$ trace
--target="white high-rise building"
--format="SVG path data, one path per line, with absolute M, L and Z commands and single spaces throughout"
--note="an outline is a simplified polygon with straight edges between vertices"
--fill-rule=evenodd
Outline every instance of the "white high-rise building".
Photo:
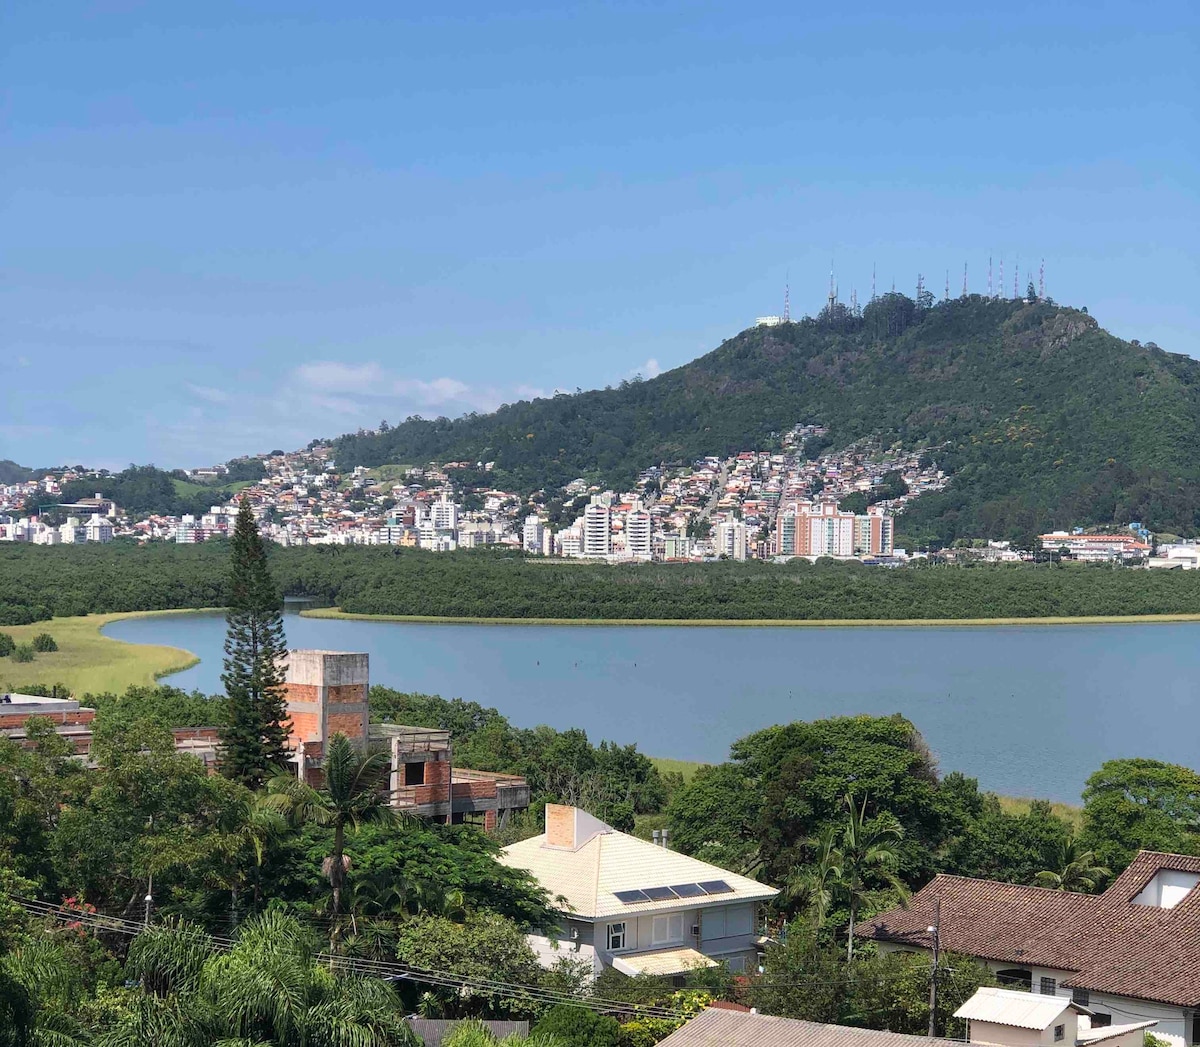
M 68 517 L 67 521 L 59 529 L 61 542 L 66 544 L 83 543 L 87 541 L 86 527 L 81 525 L 77 517 Z
M 594 496 L 584 512 L 583 539 L 583 555 L 587 557 L 609 557 L 612 551 L 611 507 L 598 496 Z
M 651 531 L 651 516 L 643 507 L 641 501 L 635 501 L 625 518 L 625 550 L 628 558 L 643 560 L 650 560 L 652 552 Z
M 93 514 L 85 528 L 86 540 L 90 542 L 107 543 L 113 541 L 113 529 L 111 521 L 98 514 Z
M 539 554 L 543 553 L 544 527 L 539 517 L 534 513 L 525 518 L 522 530 L 522 548 L 526 553 Z
M 716 529 L 715 544 L 715 551 L 718 556 L 725 556 L 730 559 L 739 560 L 747 560 L 748 535 L 745 523 L 735 520 L 719 523 Z
M 432 503 L 429 507 L 429 522 L 436 531 L 452 531 L 457 529 L 458 523 L 459 505 L 449 500 L 448 496 L 444 495 L 439 501 Z
M 577 558 L 583 556 L 583 542 L 580 528 L 574 526 L 560 531 L 555 536 L 555 545 L 560 556 L 568 558 Z

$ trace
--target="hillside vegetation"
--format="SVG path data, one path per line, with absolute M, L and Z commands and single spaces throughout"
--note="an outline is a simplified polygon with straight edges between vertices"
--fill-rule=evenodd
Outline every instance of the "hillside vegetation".
M 892 620 L 1109 616 L 1200 613 L 1200 572 L 1165 572 L 1078 565 L 929 566 L 889 570 L 827 560 L 817 562 L 611 565 L 548 562 L 490 550 L 438 554 L 385 547 L 321 547 L 271 548 L 271 570 L 286 595 L 311 597 L 319 604 L 365 614 L 527 619 L 608 620 Z M 17 545 L 0 546 L 0 626 L 22 624 L 50 617 L 137 610 L 216 607 L 225 604 L 228 545 L 216 541 L 194 546 L 162 543 L 41 547 Z
M 1200 462 L 1193 453 L 1200 430 L 1200 361 L 1121 340 L 1103 331 L 1087 313 L 1047 303 L 970 297 L 922 309 L 904 295 L 888 294 L 868 306 L 858 318 L 839 306 L 797 323 L 744 331 L 693 362 L 647 381 L 504 406 L 495 413 L 434 420 L 413 418 L 381 433 L 343 436 L 335 444 L 340 468 L 435 460 L 495 461 L 495 482 L 525 491 L 559 486 L 580 475 L 623 486 L 648 466 L 773 445 L 779 433 L 801 422 L 828 424 L 835 448 L 872 434 L 928 449 L 939 466 L 954 476 L 949 490 L 921 498 L 900 522 L 905 539 L 948 541 L 963 535 L 1027 538 L 1047 528 L 1142 521 L 1155 529 L 1193 535 L 1200 526 Z

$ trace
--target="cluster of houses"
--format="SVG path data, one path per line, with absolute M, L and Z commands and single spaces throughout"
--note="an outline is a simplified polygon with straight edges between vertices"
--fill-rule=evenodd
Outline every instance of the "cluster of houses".
M 249 501 L 264 536 L 282 545 L 333 544 L 397 545 L 443 552 L 483 545 L 507 545 L 533 554 L 612 561 L 738 559 L 800 556 L 892 557 L 891 516 L 919 494 L 942 487 L 947 480 L 924 455 L 862 442 L 844 450 L 816 455 L 805 453 L 828 434 L 822 427 L 797 426 L 781 438 L 779 451 L 704 458 L 685 466 L 654 466 L 642 472 L 633 491 L 615 492 L 577 478 L 559 491 L 523 494 L 486 485 L 495 463 L 450 462 L 404 469 L 338 471 L 330 447 L 317 445 L 292 453 L 274 452 L 260 459 L 266 475 L 231 494 L 223 489 L 207 512 L 180 516 L 125 513 L 99 495 L 80 506 L 64 506 L 58 499 L 64 484 L 101 475 L 73 469 L 0 488 L 0 540 L 52 544 L 129 537 L 189 544 L 228 535 L 241 500 Z M 876 501 L 869 513 L 840 513 L 837 500 L 856 493 Z M 872 492 L 891 474 L 902 476 L 906 489 L 875 499 Z M 197 483 L 220 484 L 225 467 L 193 470 L 188 478 Z M 49 523 L 30 508 L 75 511 L 67 524 Z M 548 507 L 558 500 L 563 504 L 565 524 Z
M 883 953 L 947 953 L 972 957 L 993 971 L 1000 987 L 982 989 L 957 1012 L 967 1022 L 970 1043 L 1008 1047 L 1060 1044 L 1139 1047 L 1147 1030 L 1173 1047 L 1200 1043 L 1200 857 L 1142 851 L 1102 894 L 1090 895 L 939 874 L 902 906 L 865 922 L 860 932 Z M 531 873 L 561 914 L 555 933 L 529 936 L 531 946 L 547 966 L 566 955 L 584 961 L 596 974 L 609 966 L 625 974 L 682 978 L 697 967 L 724 965 L 738 977 L 760 973 L 765 953 L 774 943 L 764 910 L 779 893 L 774 887 L 672 850 L 665 832 L 648 841 L 614 829 L 580 808 L 546 805 L 544 832 L 503 849 L 502 863 Z M 318 783 L 324 747 L 334 732 L 390 752 L 389 794 L 394 805 L 415 816 L 450 823 L 474 822 L 488 832 L 530 805 L 530 788 L 524 778 L 457 767 L 448 731 L 370 721 L 368 655 L 350 652 L 298 650 L 288 653 L 286 692 L 294 772 Z M 809 1023 L 722 1008 L 703 1013 L 663 1042 L 673 1047 L 751 1044 L 755 1047 L 897 1047 L 942 1041 Z M 91 759 L 93 712 L 72 699 L 0 694 L 0 733 L 25 744 L 28 718 L 46 718 L 85 761 Z M 216 727 L 176 730 L 176 747 L 214 766 L 218 744 Z

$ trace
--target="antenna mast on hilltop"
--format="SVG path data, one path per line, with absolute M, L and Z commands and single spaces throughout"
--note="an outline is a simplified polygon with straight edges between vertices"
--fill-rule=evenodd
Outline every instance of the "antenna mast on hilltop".
M 860 315 L 856 289 L 852 287 L 852 291 L 851 295 L 850 304 L 851 313 L 856 317 Z
M 920 309 L 923 296 L 924 288 L 922 273 L 918 273 L 917 282 L 916 301 L 918 309 L 919 307 Z
M 1013 299 L 1020 299 L 1019 288 L 1019 254 L 1015 263 L 1014 280 L 1014 290 Z
M 944 301 L 949 301 L 949 271 L 947 268 L 946 273 L 945 289 L 944 296 Z
M 871 302 L 876 301 L 876 266 L 873 262 L 872 274 L 871 295 Z
M 1044 257 L 1041 261 L 1039 269 L 1039 283 L 1038 294 L 1039 300 L 1045 300 L 1044 271 Z
M 992 266 L 992 257 L 989 253 L 988 273 L 987 296 L 989 300 L 993 297 Z
M 831 315 L 837 300 L 837 294 L 835 280 L 833 260 L 831 258 L 830 285 L 827 305 Z
M 966 298 L 968 295 L 967 262 L 964 262 L 962 297 Z
M 997 297 L 1002 298 L 1004 291 L 1004 283 L 1003 254 L 1000 259 L 999 270 L 998 293 Z
M 782 319 L 784 323 L 790 323 L 790 270 L 785 280 L 785 295 L 783 313 Z

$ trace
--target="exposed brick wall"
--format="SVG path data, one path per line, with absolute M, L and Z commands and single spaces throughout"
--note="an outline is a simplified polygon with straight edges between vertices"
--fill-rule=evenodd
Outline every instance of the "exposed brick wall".
M 367 701 L 366 687 L 361 684 L 350 684 L 352 685 L 332 686 L 327 688 L 329 704 L 342 703 L 361 703 Z
M 34 714 L 16 714 L 0 715 L 0 729 L 18 729 L 23 728 L 26 721 L 32 717 L 44 720 L 59 726 L 85 726 L 91 724 L 95 718 L 95 710 L 83 708 L 75 711 L 38 713 Z
M 309 741 L 320 740 L 320 721 L 319 714 L 310 712 L 291 712 L 290 717 L 290 724 L 289 733 L 293 747 L 300 741 Z
M 445 786 L 450 781 L 451 767 L 450 761 L 445 760 L 438 761 L 427 761 L 425 765 L 425 783 Z
M 338 733 L 346 735 L 349 739 L 362 739 L 365 735 L 365 728 L 366 714 L 362 712 L 346 713 L 341 713 L 330 710 L 327 714 L 327 721 L 326 725 L 329 738 Z
M 319 698 L 319 687 L 311 684 L 301 684 L 289 682 L 284 685 L 287 701 L 310 702 L 316 703 Z
M 492 809 L 484 812 L 484 830 L 489 833 L 495 831 L 497 824 L 497 815 L 496 810 Z

